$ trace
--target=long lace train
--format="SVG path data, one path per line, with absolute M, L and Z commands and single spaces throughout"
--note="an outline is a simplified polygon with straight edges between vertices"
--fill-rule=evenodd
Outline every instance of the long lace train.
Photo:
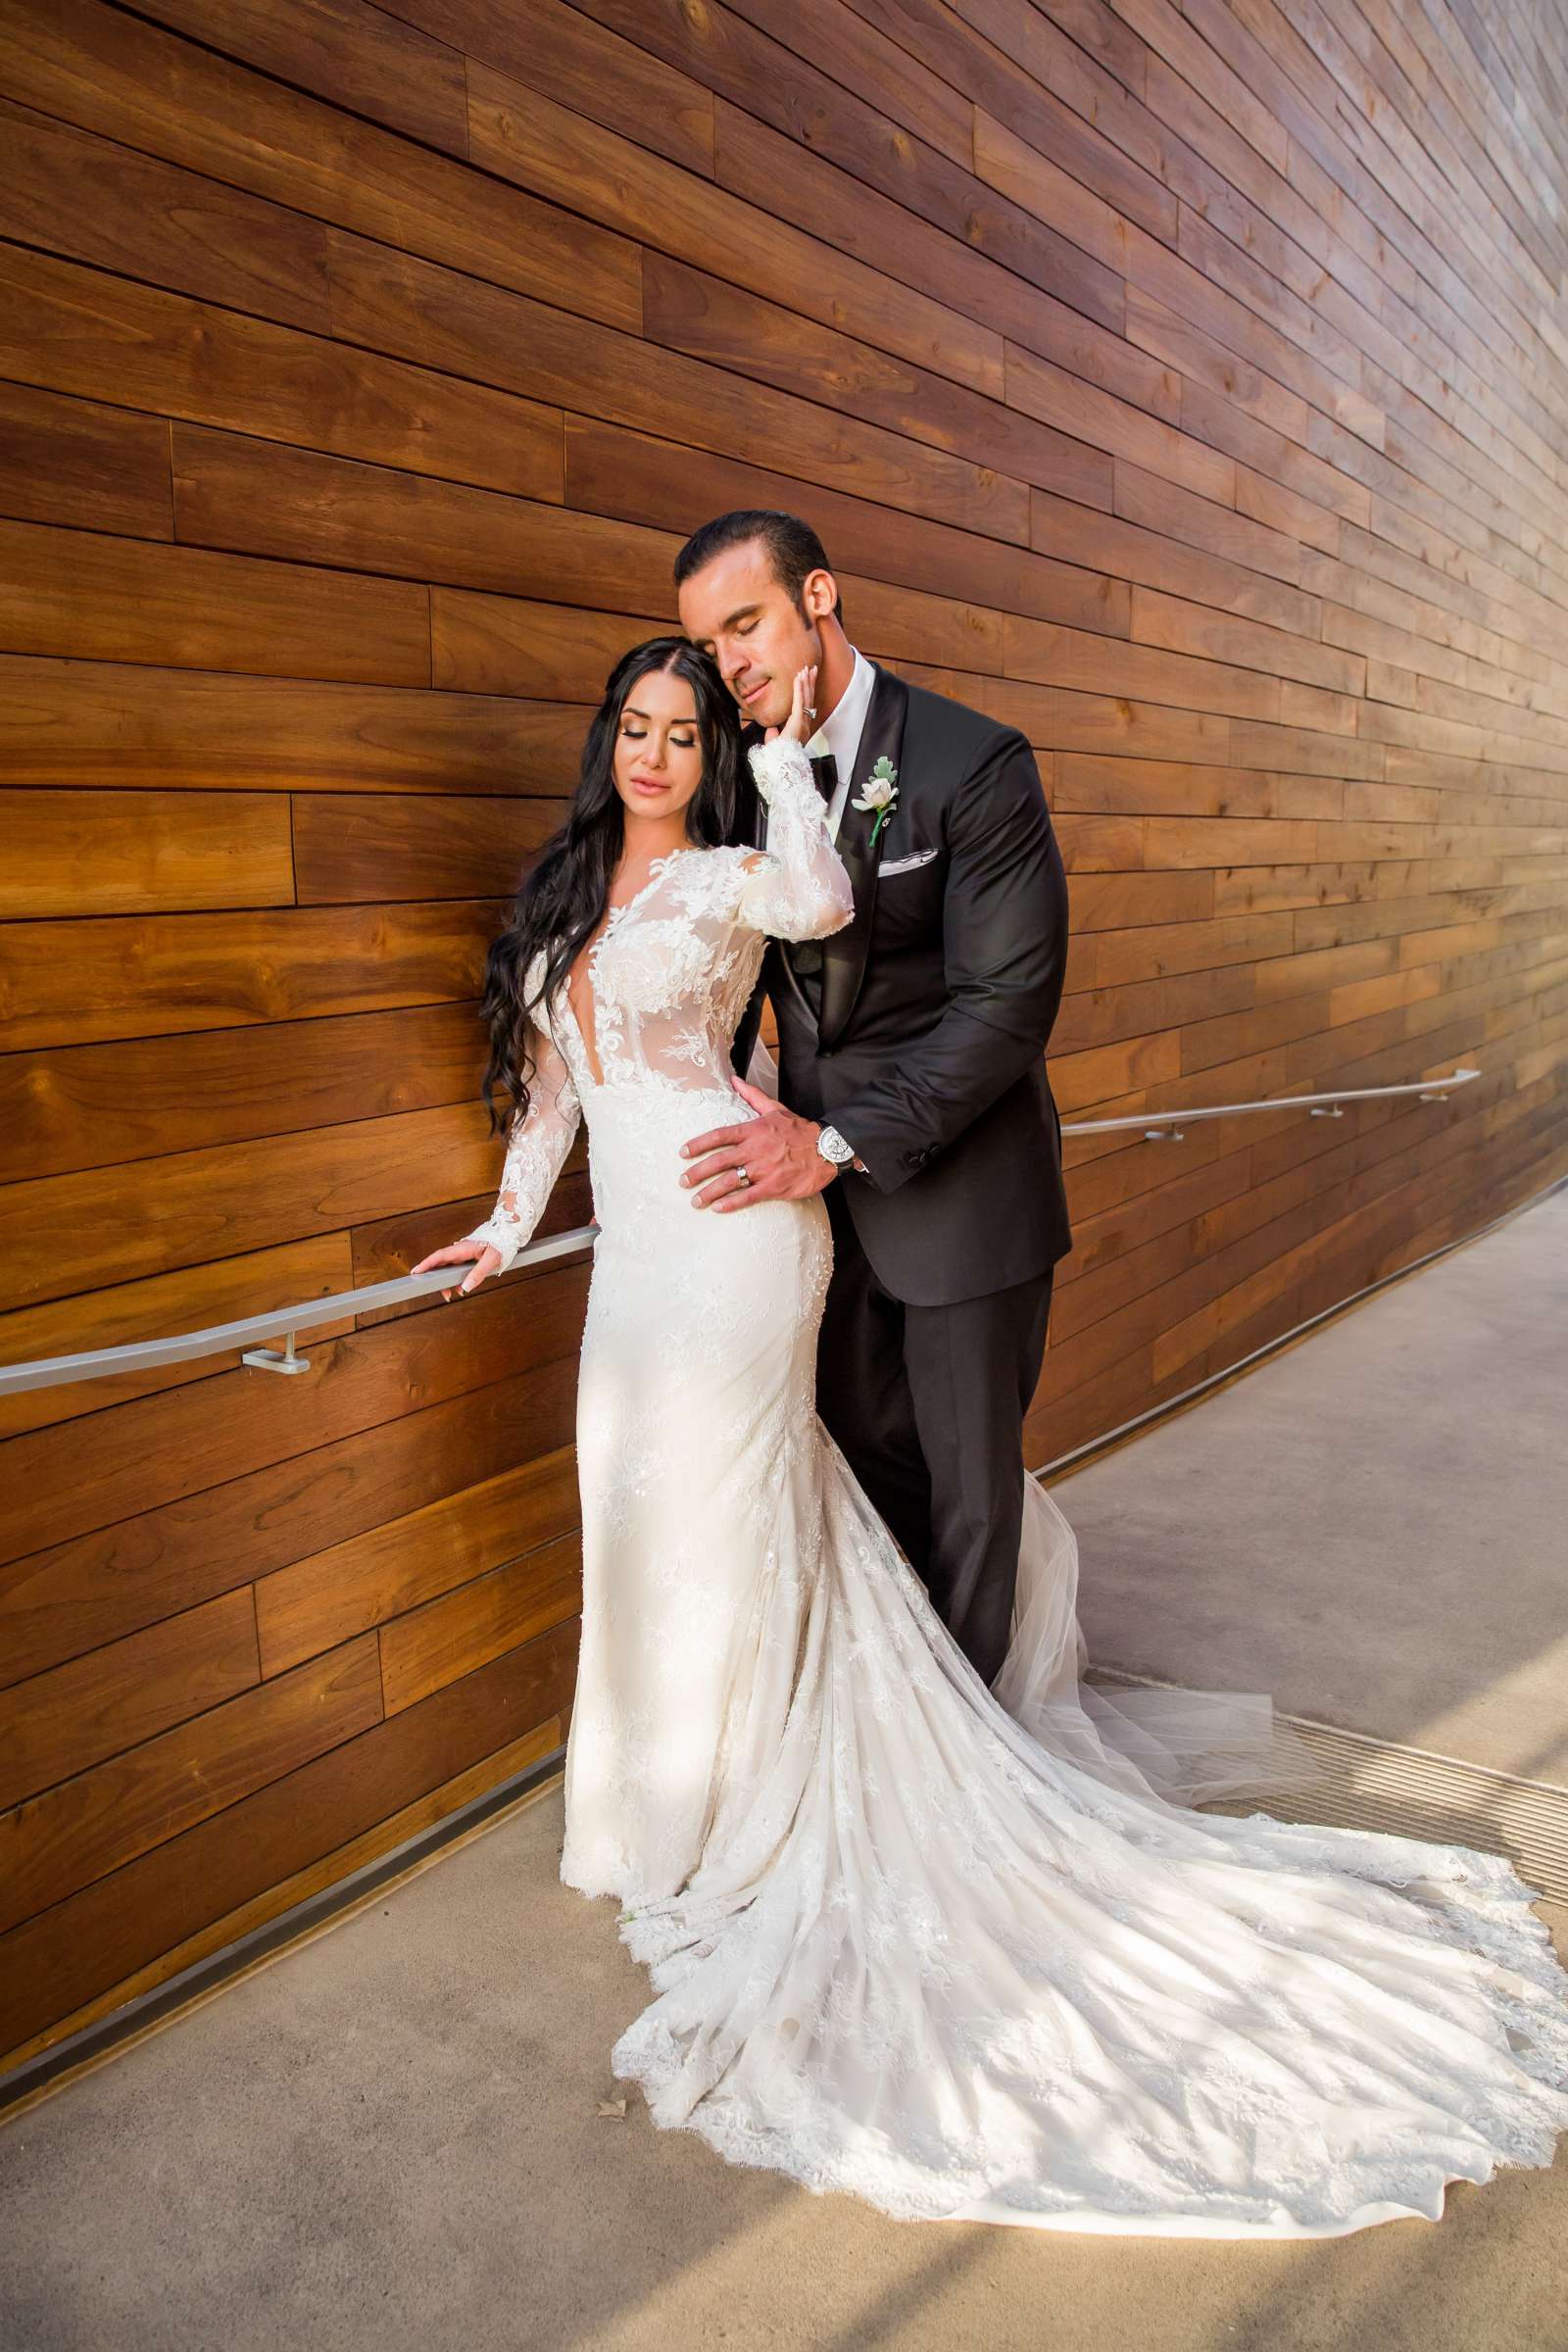
M 729 2161 L 780 2170 L 814 2190 L 850 2190 L 901 2218 L 979 2219 L 1047 2228 L 1213 2237 L 1334 2235 L 1405 2215 L 1439 2216 L 1446 2180 L 1486 2180 L 1499 2162 L 1544 2166 L 1568 2116 L 1568 2015 L 1563 1975 L 1513 1865 L 1492 1855 L 1394 1837 L 1199 1814 L 1115 1785 L 1125 1766 L 1086 1767 L 1083 1728 L 1069 1722 L 1061 1754 L 1015 1723 L 952 1642 L 824 1432 L 819 1435 L 821 1544 L 815 1575 L 780 1553 L 747 1638 L 750 1657 L 796 1662 L 792 1681 L 742 1709 L 701 1864 L 678 1891 L 629 1903 L 619 1931 L 659 1994 L 614 2046 L 615 2073 L 641 2083 L 657 2124 L 693 2129 Z M 801 1462 L 783 1518 L 796 1534 L 816 1507 Z

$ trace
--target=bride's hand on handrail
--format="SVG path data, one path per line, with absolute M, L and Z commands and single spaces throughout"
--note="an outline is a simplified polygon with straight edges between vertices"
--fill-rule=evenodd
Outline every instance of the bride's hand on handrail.
M 457 1286 L 457 1296 L 468 1295 L 501 1266 L 501 1255 L 492 1246 L 476 1243 L 470 1239 L 463 1239 L 430 1253 L 409 1270 L 413 1274 L 418 1274 L 441 1265 L 473 1262 L 475 1271 Z M 449 1301 L 454 1296 L 453 1290 L 442 1290 L 441 1297 Z
M 803 747 L 815 730 L 814 702 L 817 665 L 808 664 L 797 671 L 794 682 L 792 710 L 782 731 Z M 771 743 L 781 731 L 776 727 L 765 729 L 764 740 Z

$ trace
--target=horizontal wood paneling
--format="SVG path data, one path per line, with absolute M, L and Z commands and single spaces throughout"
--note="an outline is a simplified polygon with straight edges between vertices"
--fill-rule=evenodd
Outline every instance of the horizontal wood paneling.
M 224 181 L 318 219 L 439 258 L 478 276 L 563 301 L 569 308 L 635 328 L 640 315 L 640 253 L 631 241 L 571 222 L 560 211 L 330 103 L 325 104 L 97 0 L 63 0 L 40 13 L 18 5 L 0 62 L 7 96 L 129 147 Z M 220 41 L 239 22 L 226 17 L 203 28 Z
M 581 1612 L 580 1545 L 574 1536 L 548 1546 L 538 1558 L 505 1563 L 388 1624 L 380 1637 L 383 1686 L 389 1715 L 415 1705 L 435 1690 Z
M 283 458 L 303 403 L 319 415 L 319 443 L 334 454 L 545 500 L 562 498 L 561 413 L 530 401 L 349 349 L 319 335 L 270 322 L 289 310 L 270 289 L 248 298 L 265 303 L 270 318 L 243 318 L 225 309 L 11 245 L 0 252 L 0 279 L 6 306 L 0 332 L 0 362 L 45 391 L 12 387 L 12 402 L 32 401 L 34 440 L 47 414 L 66 463 L 90 431 L 104 444 L 114 416 L 118 452 L 155 442 L 158 526 L 143 535 L 168 537 L 169 431 L 158 419 L 73 399 L 76 384 L 114 384 L 122 401 L 179 419 L 268 438 Z M 61 158 L 59 203 L 42 232 L 71 252 L 96 253 L 69 200 L 84 158 L 72 152 Z M 4 465 L 5 501 L 64 495 L 56 481 L 32 487 L 25 462 Z M 184 173 L 157 196 L 182 211 L 198 197 L 203 183 Z M 79 493 L 69 512 L 37 517 L 112 526 L 113 512 L 79 512 Z M 203 273 L 179 261 L 171 271 L 177 283 L 200 286 Z M 100 495 L 127 495 L 120 482 Z
M 251 1026 L 237 1035 L 220 1030 L 0 1057 L 0 1181 L 156 1157 L 180 1148 L 272 1134 L 466 1099 L 471 1089 L 472 1022 L 469 1007 L 444 1006 Z M 102 1117 L 107 1099 L 119 1104 L 112 1124 Z
M 285 792 L 304 777 L 327 780 L 333 790 L 565 794 L 574 784 L 587 712 L 560 704 L 376 686 L 339 685 L 293 677 L 254 677 L 86 661 L 0 656 L 0 739 L 8 784 L 127 789 L 258 788 Z
M 32 1916 L 0 1940 L 0 2034 L 9 2048 L 26 2048 L 64 2018 L 80 2023 L 105 1986 L 133 1984 L 224 1919 L 266 1917 L 262 1896 L 287 1907 L 291 1881 L 355 1840 L 363 1860 L 375 1850 L 368 1836 L 427 1793 L 491 1758 L 502 1771 L 514 1768 L 509 1750 L 567 1707 L 575 1659 L 575 1620 L 568 1621 L 438 1688 L 427 1698 L 326 1751 Z
M 1029 736 L 1069 869 L 1073 930 L 1052 1079 L 1069 1118 L 1482 1070 L 1452 1100 L 1068 1141 L 1074 1229 L 1027 1444 L 1040 1462 L 1115 1426 L 1568 1172 L 1568 227 L 1567 54 L 1556 16 L 1482 0 L 1321 0 L 1309 22 L 1254 0 L 9 0 L 0 24 L 0 1346 L 14 1359 L 191 1327 L 391 1275 L 484 1213 L 499 1158 L 475 1097 L 484 948 L 574 780 L 587 712 L 627 643 L 674 620 L 670 558 L 703 514 L 753 502 L 806 511 L 832 550 L 857 643 Z M 33 2048 L 314 1890 L 561 1740 L 579 1594 L 571 1417 L 586 1271 L 580 1262 L 320 1331 L 297 1384 L 214 1357 L 128 1380 L 41 1391 L 0 1407 L 0 2053 Z M 592 1213 L 579 1148 L 547 1213 L 557 1232 Z
M 72 400 L 20 383 L 0 383 L 0 506 L 15 519 L 89 527 L 134 537 L 168 540 L 173 536 L 169 471 L 169 433 L 165 421 L 99 403 Z
M 255 1597 L 263 1673 L 270 1678 L 470 1583 L 514 1556 L 545 1545 L 553 1554 L 577 1524 L 574 1462 L 570 1449 L 561 1449 L 370 1529 L 256 1580 Z
M 0 521 L 0 639 L 8 651 L 411 685 L 429 683 L 427 592 L 416 583 L 344 576 L 329 569 L 255 563 L 195 548 L 157 545 L 101 534 Z
M 245 1584 L 332 1544 L 503 1472 L 517 1462 L 519 1424 L 540 1451 L 553 1451 L 572 1439 L 573 1364 L 564 1359 L 463 1390 L 367 1423 L 170 1501 L 157 1502 L 104 1528 L 65 1537 L 0 1568 L 0 1598 L 7 1630 L 3 1670 L 17 1682 Z
M 375 1642 L 367 1638 L 266 1685 L 256 1684 L 194 1717 L 184 1708 L 172 1730 L 140 1740 L 124 1722 L 111 1726 L 121 1751 L 2 1816 L 6 1866 L 0 1881 L 0 1932 L 32 1916 L 242 1798 L 381 1721 L 381 1696 Z

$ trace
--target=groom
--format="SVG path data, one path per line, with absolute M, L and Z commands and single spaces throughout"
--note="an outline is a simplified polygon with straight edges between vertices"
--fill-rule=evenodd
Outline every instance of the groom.
M 1033 755 L 1022 734 L 872 664 L 846 637 L 838 588 L 815 532 L 786 513 L 747 509 L 710 520 L 682 547 L 674 566 L 682 629 L 714 659 L 756 740 L 789 716 L 795 672 L 815 663 L 815 731 L 807 744 L 856 899 L 851 925 L 819 943 L 771 942 L 733 1051 L 737 1070 L 748 1068 L 765 995 L 773 1004 L 780 1044 L 779 1101 L 737 1078 L 737 1090 L 761 1118 L 694 1138 L 684 1180 L 704 1205 L 825 1194 L 836 1252 L 817 1351 L 818 1413 L 971 1662 L 989 1684 L 1007 1650 L 1022 1515 L 1021 1425 L 1041 1374 L 1055 1261 L 1071 1248 L 1055 1112 L 1043 1058 L 1062 990 L 1068 921 L 1065 880 Z M 752 797 L 742 810 L 741 838 L 762 841 L 762 813 Z

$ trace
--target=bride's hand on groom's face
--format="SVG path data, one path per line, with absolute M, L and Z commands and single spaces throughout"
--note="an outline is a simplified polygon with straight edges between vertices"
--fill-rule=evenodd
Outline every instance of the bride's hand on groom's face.
M 738 1096 L 761 1115 L 751 1121 L 699 1135 L 683 1146 L 683 1156 L 693 1163 L 681 1177 L 682 1185 L 694 1191 L 694 1205 L 728 1211 L 765 1200 L 800 1200 L 821 1193 L 833 1179 L 836 1169 L 817 1152 L 818 1124 L 790 1112 L 765 1094 L 737 1077 L 731 1081 Z
M 815 689 L 817 666 L 809 663 L 795 674 L 791 713 L 782 730 L 803 747 L 815 728 Z M 764 740 L 771 743 L 781 731 L 774 727 L 765 730 Z

